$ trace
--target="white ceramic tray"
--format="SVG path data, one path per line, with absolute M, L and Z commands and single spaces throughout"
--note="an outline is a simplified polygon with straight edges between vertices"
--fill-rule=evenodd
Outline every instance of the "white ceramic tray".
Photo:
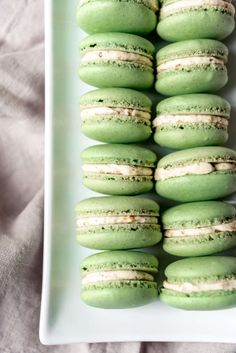
M 79 61 L 78 48 L 82 33 L 78 30 L 75 20 L 75 11 L 77 0 L 47 0 L 46 5 L 46 145 L 46 174 L 44 252 L 43 287 L 40 326 L 40 339 L 43 344 L 60 344 L 78 342 L 135 341 L 187 341 L 236 342 L 236 309 L 210 312 L 187 312 L 171 308 L 163 305 L 159 302 L 135 309 L 117 310 L 105 310 L 92 308 L 84 305 L 80 299 L 80 277 L 79 270 L 81 259 L 92 252 L 78 246 L 75 240 L 75 231 L 74 208 L 77 202 L 94 194 L 82 186 L 80 171 L 80 151 L 94 142 L 81 135 L 79 125 L 79 96 L 90 88 L 79 81 L 77 75 Z M 233 34 L 227 42 L 230 49 L 230 61 L 229 65 L 230 81 L 226 88 L 220 93 L 232 103 L 231 135 L 229 146 L 236 148 L 236 123 L 234 122 L 236 110 L 236 75 L 234 70 L 236 55 L 236 42 Z M 160 259 L 162 266 L 166 263 L 165 256 L 158 247 L 152 250 Z M 154 94 L 152 98 L 156 101 L 161 98 Z M 167 152 L 157 148 L 159 155 Z

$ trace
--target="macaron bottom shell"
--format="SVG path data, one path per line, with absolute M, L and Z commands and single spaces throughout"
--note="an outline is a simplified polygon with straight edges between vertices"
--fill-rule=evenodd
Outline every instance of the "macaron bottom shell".
M 173 200 L 182 202 L 201 201 L 205 201 L 213 199 L 216 199 L 230 195 L 236 191 L 236 173 L 219 172 L 215 172 L 207 175 L 190 175 L 163 180 L 157 181 L 156 186 L 156 191 L 159 195 Z
M 228 133 L 226 129 L 216 128 L 207 126 L 203 124 L 201 125 L 195 124 L 198 126 L 177 126 L 158 130 L 154 134 L 154 141 L 159 145 L 175 149 L 182 149 L 195 147 L 217 145 L 223 145 L 227 142 L 228 138 Z
M 166 289 L 162 289 L 160 296 L 160 300 L 164 303 L 170 306 L 181 309 L 188 310 L 217 310 L 229 308 L 236 306 L 236 290 L 228 291 L 217 291 L 201 292 L 193 294 L 187 294 L 171 291 Z
M 109 0 L 107 1 L 97 1 L 88 3 L 78 9 L 77 16 L 77 20 L 80 26 L 88 33 L 123 32 L 138 34 L 143 35 L 151 32 L 155 27 L 157 22 L 155 13 L 151 9 L 140 3 L 129 1 L 113 1 Z
M 84 302 L 88 305 L 95 307 L 107 309 L 122 309 L 135 307 L 142 306 L 157 300 L 158 295 L 157 286 L 156 282 L 138 281 L 114 281 L 93 285 L 88 286 L 82 290 L 81 297 Z
M 120 63 L 115 61 L 105 64 L 95 63 L 93 64 L 81 65 L 79 73 L 81 80 L 93 86 L 98 87 L 114 87 L 133 88 L 139 90 L 145 89 L 144 90 L 148 89 L 152 87 L 154 81 L 154 77 L 152 69 L 147 69 L 142 65 L 131 63 Z
M 214 65 L 203 65 L 199 66 L 194 66 L 183 68 L 180 70 L 174 70 L 167 72 L 162 73 L 157 76 L 157 80 L 155 86 L 156 90 L 160 93 L 167 96 L 195 93 L 201 93 L 214 92 L 224 87 L 228 80 L 227 70 L 226 67 L 219 69 Z
M 108 175 L 103 174 L 103 175 L 93 175 L 83 177 L 83 184 L 88 188 L 96 192 L 97 192 L 109 195 L 136 195 L 148 192 L 153 189 L 153 182 L 151 178 L 143 176 L 130 176 Z
M 167 41 L 173 42 L 185 40 L 190 39 L 207 38 L 218 39 L 220 40 L 225 38 L 232 33 L 235 25 L 233 16 L 223 12 L 215 10 L 206 10 L 206 11 L 197 9 L 199 10 L 193 11 L 187 11 L 173 15 L 161 20 L 160 21 L 157 27 L 157 31 L 160 37 Z

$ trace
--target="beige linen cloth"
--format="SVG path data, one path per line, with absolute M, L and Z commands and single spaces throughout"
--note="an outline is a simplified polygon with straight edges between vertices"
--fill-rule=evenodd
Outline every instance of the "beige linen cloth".
M 41 353 L 46 352 L 69 353 L 155 353 L 183 353 L 187 352 L 236 353 L 236 345 L 172 343 L 122 343 L 84 344 L 46 347 L 40 344 L 38 337 L 42 266 L 43 216 L 43 170 L 44 104 L 44 44 L 43 21 L 43 0 L 0 0 L 0 174 L 0 353 Z

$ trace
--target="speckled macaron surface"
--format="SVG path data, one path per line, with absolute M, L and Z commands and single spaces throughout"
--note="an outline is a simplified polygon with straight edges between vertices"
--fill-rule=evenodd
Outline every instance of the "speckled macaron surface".
M 234 19 L 235 9 L 231 0 L 196 0 L 192 1 L 186 0 L 162 0 L 161 3 L 160 17 L 157 29 L 158 34 L 164 39 L 172 42 L 190 39 L 207 38 L 218 39 L 220 40 L 225 38 L 232 33 L 235 25 Z
M 102 252 L 88 257 L 83 260 L 81 264 L 82 287 L 81 296 L 82 300 L 88 305 L 106 309 L 119 309 L 130 308 L 144 305 L 156 300 L 158 295 L 156 282 L 154 276 L 157 272 L 158 264 L 158 260 L 152 255 L 140 252 L 130 251 L 113 251 L 111 252 Z
M 151 108 L 152 102 L 147 96 L 140 92 L 134 90 L 122 88 L 105 88 L 103 89 L 93 90 L 81 96 L 80 101 L 81 130 L 86 136 L 99 141 L 110 143 L 132 143 L 146 140 L 150 137 L 152 132 L 151 125 Z
M 225 144 L 228 139 L 228 127 L 231 107 L 227 101 L 221 97 L 210 94 L 191 94 L 167 98 L 159 103 L 156 108 L 156 117 L 153 122 L 153 127 L 155 128 L 154 139 L 159 145 L 175 149 L 184 149 L 193 147 L 222 145 Z
M 165 251 L 173 255 L 186 257 L 191 256 L 198 256 L 209 255 L 230 249 L 236 245 L 236 209 L 234 205 L 219 201 L 201 201 L 203 202 L 198 202 L 183 204 L 170 208 L 162 214 L 162 221 L 164 232 L 164 238 L 163 247 Z
M 177 261 L 171 264 L 166 268 L 165 273 L 167 278 L 163 285 L 160 297 L 165 304 L 178 308 L 188 310 L 215 310 L 228 308 L 236 306 L 236 257 L 216 256 L 205 256 L 207 257 L 190 258 Z
M 158 4 L 157 0 L 80 0 L 77 9 L 77 20 L 80 27 L 86 32 L 91 34 L 94 33 L 117 32 L 124 32 L 142 35 L 148 34 L 155 29 L 157 18 L 156 14 L 158 10 Z
M 227 70 L 226 66 L 228 55 L 228 49 L 224 44 L 216 40 L 206 39 L 196 39 L 194 40 L 187 40 L 180 42 L 170 44 L 164 47 L 157 52 L 157 73 L 156 90 L 160 93 L 167 96 L 197 93 L 213 93 L 224 87 L 228 80 Z
M 81 80 L 93 86 L 101 88 L 106 87 L 115 87 L 132 88 L 140 90 L 148 89 L 152 87 L 154 81 L 153 66 L 154 45 L 146 39 L 133 34 L 121 33 L 110 33 L 101 33 L 92 35 L 81 41 L 80 45 L 81 63 L 79 71 L 79 75 Z
M 105 194 L 112 195 L 135 195 L 151 191 L 153 187 L 153 174 L 157 159 L 156 154 L 150 150 L 146 148 L 134 145 L 114 144 L 105 144 L 92 146 L 84 150 L 81 154 L 83 174 L 83 182 L 85 186 L 94 191 Z
M 138 198 L 123 196 L 101 197 L 91 198 L 81 201 L 76 208 L 77 224 L 77 239 L 80 245 L 90 248 L 100 250 L 110 250 L 140 248 L 151 246 L 159 242 L 162 236 L 159 221 L 158 223 L 159 211 L 159 206 L 155 201 L 145 198 Z
M 155 174 L 156 184 L 156 190 L 159 195 L 174 200 L 184 202 L 199 201 L 203 201 L 221 198 L 231 194 L 236 191 L 236 152 L 231 149 L 223 147 L 210 146 L 208 147 L 203 147 L 188 149 L 172 153 L 162 158 L 158 163 Z

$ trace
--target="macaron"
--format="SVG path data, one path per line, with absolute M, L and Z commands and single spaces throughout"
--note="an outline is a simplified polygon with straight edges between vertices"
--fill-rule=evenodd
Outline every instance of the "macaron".
M 155 128 L 154 141 L 160 145 L 175 149 L 183 149 L 195 147 L 221 145 L 225 144 L 228 139 L 228 126 L 230 115 L 231 106 L 226 100 L 218 96 L 210 94 L 190 94 L 167 98 L 159 103 L 156 109 L 157 115 L 153 122 L 153 127 Z
M 219 201 L 204 201 L 200 202 L 196 202 L 178 205 L 167 210 L 162 214 L 162 221 L 164 232 L 164 236 L 163 247 L 166 252 L 173 255 L 186 257 L 193 256 L 198 256 L 209 255 L 233 248 L 236 244 L 236 209 L 234 205 Z
M 122 33 L 113 33 L 101 33 L 92 35 L 81 41 L 80 49 L 81 57 L 81 63 L 79 73 L 81 80 L 93 86 L 101 88 L 106 87 L 115 87 L 132 88 L 140 90 L 144 90 L 152 87 L 154 81 L 153 66 L 153 62 L 154 48 L 153 44 L 146 39 L 132 34 Z
M 189 258 L 180 260 L 170 264 L 165 270 L 165 274 L 167 278 L 163 285 L 160 296 L 161 300 L 168 305 L 181 309 L 188 310 L 215 310 L 228 308 L 236 306 L 236 257 L 216 256 Z
M 159 162 L 155 173 L 156 185 L 156 190 L 159 195 L 174 200 L 183 202 L 202 201 L 221 198 L 231 194 L 236 191 L 236 151 L 223 147 L 211 146 L 209 147 L 203 147 L 195 148 L 174 152 L 162 158 Z
M 156 13 L 158 9 L 158 4 L 157 0 L 134 0 L 130 1 L 124 0 L 80 0 L 78 6 L 76 15 L 79 26 L 86 32 L 91 34 L 95 33 L 116 32 L 124 32 L 142 35 L 148 34 L 155 29 L 157 21 Z
M 97 192 L 110 195 L 135 195 L 151 191 L 153 187 L 153 179 L 154 169 L 157 159 L 156 154 L 147 148 L 133 145 L 113 144 L 104 144 L 89 147 L 82 152 L 82 159 L 83 181 L 84 185 L 90 189 Z
M 129 143 L 138 142 L 146 140 L 150 137 L 152 132 L 151 125 L 151 108 L 152 102 L 148 97 L 140 92 L 134 90 L 122 88 L 105 88 L 92 91 L 81 96 L 80 101 L 81 131 L 87 136 L 98 141 L 110 143 Z
M 186 0 L 162 0 L 162 4 L 159 21 L 157 28 L 158 35 L 165 40 L 172 42 L 190 39 L 207 38 L 218 39 L 220 40 L 225 38 L 232 33 L 235 24 L 234 19 L 235 9 L 230 0 L 196 0 L 192 1 Z
M 158 265 L 158 261 L 156 257 L 150 254 L 140 252 L 124 251 L 108 251 L 89 256 L 82 261 L 81 266 L 82 285 L 81 298 L 87 305 L 107 309 L 121 309 L 141 306 L 157 300 L 158 293 L 157 286 L 154 276 L 157 272 Z
M 77 239 L 80 245 L 90 248 L 100 250 L 113 250 L 139 248 L 151 246 L 159 242 L 162 236 L 158 222 L 159 212 L 159 206 L 155 201 L 145 198 L 137 198 L 126 196 L 110 196 L 106 197 L 99 197 L 91 198 L 81 201 L 76 208 L 77 228 Z
M 164 47 L 157 52 L 157 75 L 156 90 L 160 93 L 168 96 L 195 93 L 212 93 L 224 87 L 228 80 L 226 64 L 228 56 L 228 48 L 222 43 L 212 39 L 194 39 L 170 44 Z

